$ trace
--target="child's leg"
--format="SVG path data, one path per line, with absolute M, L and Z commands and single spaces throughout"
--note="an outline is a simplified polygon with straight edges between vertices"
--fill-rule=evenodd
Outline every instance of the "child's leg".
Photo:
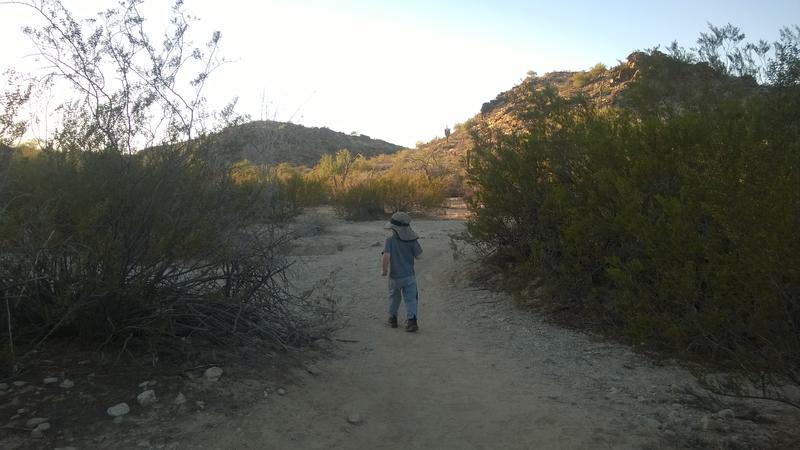
M 412 277 L 405 278 L 403 284 L 402 288 L 408 319 L 417 319 L 418 297 L 418 292 L 416 279 L 413 275 Z
M 388 312 L 390 317 L 397 317 L 398 309 L 400 304 L 401 298 L 401 289 L 397 280 L 390 278 L 389 279 L 388 295 L 389 301 L 389 308 Z

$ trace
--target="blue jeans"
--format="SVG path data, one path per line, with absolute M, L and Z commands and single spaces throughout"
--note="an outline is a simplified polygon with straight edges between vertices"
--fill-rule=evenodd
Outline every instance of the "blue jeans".
M 408 319 L 416 319 L 417 315 L 418 293 L 416 281 L 416 277 L 414 275 L 406 277 L 394 279 L 389 277 L 389 317 L 396 317 L 400 303 L 401 295 L 405 302 L 406 310 Z

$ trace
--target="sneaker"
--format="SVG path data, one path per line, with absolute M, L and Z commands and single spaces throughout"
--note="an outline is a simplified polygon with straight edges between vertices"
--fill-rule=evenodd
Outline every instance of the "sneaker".
M 414 319 L 408 319 L 406 325 L 405 331 L 410 332 L 416 332 L 418 329 L 417 320 L 416 318 Z
M 388 319 L 387 324 L 392 328 L 397 328 L 398 326 L 398 322 L 397 317 L 393 316 Z

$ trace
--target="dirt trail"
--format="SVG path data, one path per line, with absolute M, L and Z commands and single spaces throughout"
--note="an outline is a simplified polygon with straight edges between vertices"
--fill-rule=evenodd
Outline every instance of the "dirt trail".
M 381 278 L 379 264 L 384 222 L 353 223 L 331 222 L 322 235 L 301 239 L 295 253 L 302 262 L 301 278 L 309 282 L 337 271 L 337 289 L 350 324 L 337 335 L 340 344 L 333 357 L 318 361 L 319 375 L 303 374 L 284 396 L 271 395 L 244 417 L 229 420 L 180 443 L 188 448 L 285 449 L 455 449 L 660 448 L 685 445 L 684 434 L 697 430 L 707 433 L 717 432 L 737 438 L 722 421 L 710 420 L 706 413 L 689 409 L 679 401 L 676 387 L 692 382 L 691 375 L 675 367 L 659 367 L 623 347 L 602 342 L 543 323 L 538 317 L 513 310 L 501 295 L 471 288 L 461 274 L 465 259 L 454 260 L 447 235 L 464 230 L 462 221 L 418 220 L 413 223 L 425 251 L 417 267 L 420 292 L 420 332 L 413 334 L 384 326 L 386 278 Z M 361 419 L 360 424 L 348 424 L 348 417 L 357 414 Z

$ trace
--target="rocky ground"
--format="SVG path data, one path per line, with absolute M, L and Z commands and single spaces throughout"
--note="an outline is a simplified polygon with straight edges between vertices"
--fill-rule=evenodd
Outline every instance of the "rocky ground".
M 345 223 L 323 210 L 306 215 L 297 227 L 305 236 L 294 245 L 299 283 L 310 284 L 333 275 L 334 289 L 348 323 L 331 341 L 317 341 L 315 348 L 294 355 L 253 355 L 247 363 L 214 366 L 214 354 L 202 358 L 210 364 L 145 370 L 139 364 L 127 372 L 99 370 L 90 358 L 58 351 L 42 359 L 49 362 L 0 385 L 1 447 L 6 448 L 203 448 L 346 449 L 417 448 L 424 449 L 637 448 L 798 448 L 800 412 L 777 403 L 720 399 L 703 392 L 692 375 L 678 363 L 643 356 L 622 345 L 549 324 L 533 312 L 520 311 L 506 295 L 474 286 L 466 274 L 476 264 L 467 251 L 454 255 L 449 236 L 464 230 L 460 220 L 415 220 L 425 252 L 417 267 L 420 290 L 420 331 L 413 334 L 385 327 L 385 283 L 379 267 L 383 222 Z

